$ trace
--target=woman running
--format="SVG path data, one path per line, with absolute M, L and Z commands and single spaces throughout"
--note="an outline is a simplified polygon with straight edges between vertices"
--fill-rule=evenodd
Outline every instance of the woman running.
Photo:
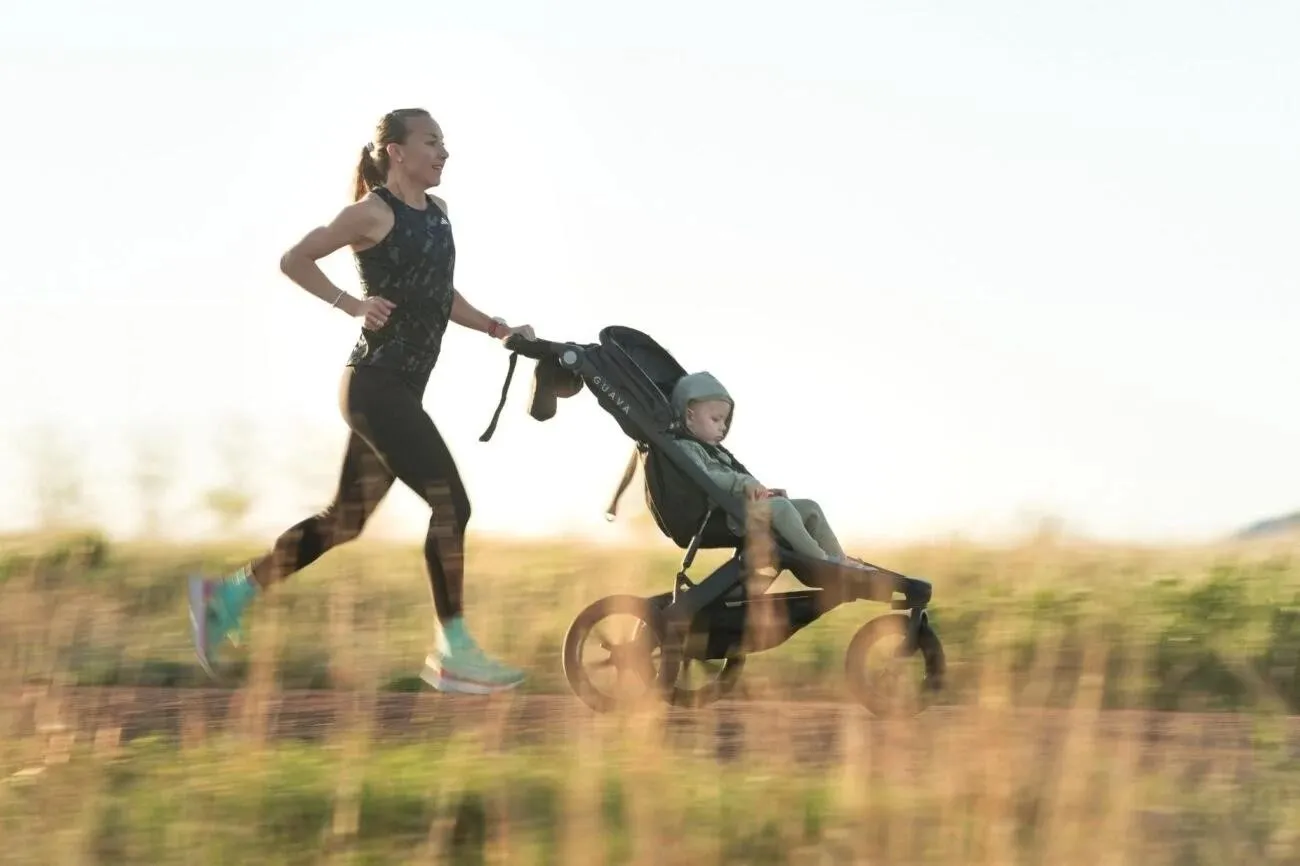
M 515 333 L 534 339 L 531 326 L 512 327 L 475 309 L 453 287 L 455 250 L 445 202 L 425 191 L 438 185 L 448 154 L 440 127 L 424 109 L 398 109 L 381 118 L 372 141 L 363 148 L 355 175 L 354 200 L 327 225 L 311 230 L 281 258 L 281 270 L 306 291 L 363 324 L 342 376 L 339 405 L 350 432 L 333 503 L 284 532 L 267 553 L 223 579 L 190 578 L 190 616 L 197 656 L 210 676 L 216 647 L 224 638 L 236 638 L 243 612 L 254 595 L 313 563 L 331 548 L 355 539 L 396 479 L 422 497 L 432 511 L 424 551 L 438 627 L 435 650 L 427 657 L 422 679 L 439 690 L 481 693 L 510 688 L 523 682 L 525 675 L 484 655 L 467 630 L 462 614 L 463 542 L 471 507 L 454 461 L 435 424 L 421 405 L 449 321 L 502 340 Z M 348 245 L 357 264 L 364 297 L 358 299 L 332 284 L 315 262 Z

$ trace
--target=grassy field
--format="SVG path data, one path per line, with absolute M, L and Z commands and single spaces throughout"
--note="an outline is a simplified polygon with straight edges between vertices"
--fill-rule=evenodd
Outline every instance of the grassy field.
M 5 704 L 0 752 L 0 863 L 936 863 L 1219 863 L 1229 856 L 1276 864 L 1300 862 L 1300 751 L 1287 716 L 1300 708 L 1300 562 L 1295 544 L 1157 550 L 1110 548 L 1047 537 L 1000 549 L 952 544 L 870 552 L 869 559 L 934 581 L 934 621 L 950 661 L 949 686 L 938 707 L 914 722 L 882 722 L 840 706 L 826 727 L 828 764 L 799 758 L 789 746 L 792 722 L 770 702 L 842 702 L 841 658 L 853 630 L 886 608 L 861 602 L 837 609 L 781 647 L 751 660 L 734 703 L 694 712 L 696 744 L 669 743 L 678 711 L 595 718 L 568 694 L 558 660 L 563 631 L 582 606 L 607 593 L 668 590 L 678 555 L 669 545 L 627 550 L 474 539 L 468 552 L 469 621 L 487 648 L 533 672 L 524 694 L 487 702 L 508 716 L 546 707 L 552 736 L 504 740 L 491 723 L 411 730 L 401 739 L 379 734 L 375 702 L 411 690 L 431 637 L 428 593 L 418 548 L 361 542 L 337 552 L 257 602 L 246 648 L 229 654 L 222 689 L 249 698 L 224 726 L 134 740 L 111 728 L 74 737 L 75 718 L 28 726 L 16 699 Z M 0 651 L 6 696 L 29 695 L 50 708 L 80 687 L 208 687 L 191 658 L 184 608 L 184 576 L 192 570 L 223 571 L 257 548 L 110 544 L 91 534 L 0 541 Z M 303 689 L 331 691 L 341 709 L 315 741 L 271 736 L 255 708 Z M 742 713 L 748 747 L 742 759 L 720 757 L 713 745 L 728 712 Z M 1184 712 L 1189 734 L 1171 746 L 1152 747 L 1150 712 Z M 1228 717 L 1237 733 L 1213 743 L 1195 737 Z M 481 700 L 429 696 L 430 713 Z M 717 555 L 702 555 L 692 573 L 705 574 Z

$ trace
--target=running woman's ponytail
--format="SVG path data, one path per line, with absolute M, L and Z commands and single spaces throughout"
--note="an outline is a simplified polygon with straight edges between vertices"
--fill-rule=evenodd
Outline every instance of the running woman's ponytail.
M 357 201 L 364 197 L 371 189 L 384 183 L 387 177 L 389 166 L 388 144 L 404 144 L 409 133 L 405 122 L 412 117 L 431 117 L 426 110 L 418 108 L 392 110 L 382 117 L 376 127 L 373 140 L 362 149 L 353 177 L 353 202 Z
M 362 148 L 359 160 L 354 173 L 353 190 L 353 202 L 358 201 L 362 198 L 373 188 L 383 183 L 386 177 L 386 171 L 381 171 L 372 155 L 372 144 L 367 144 Z

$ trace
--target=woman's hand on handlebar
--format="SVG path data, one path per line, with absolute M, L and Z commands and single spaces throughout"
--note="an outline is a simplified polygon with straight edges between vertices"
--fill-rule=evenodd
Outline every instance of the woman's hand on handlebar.
M 516 327 L 511 327 L 507 326 L 507 331 L 499 338 L 504 341 L 517 334 L 532 342 L 536 337 L 534 331 L 531 325 L 523 325 Z
M 494 324 L 489 329 L 489 333 L 504 344 L 509 338 L 517 334 L 531 341 L 536 339 L 532 327 L 528 325 L 513 327 L 509 326 L 502 317 L 493 317 L 490 321 Z M 503 330 L 496 330 L 498 325 Z

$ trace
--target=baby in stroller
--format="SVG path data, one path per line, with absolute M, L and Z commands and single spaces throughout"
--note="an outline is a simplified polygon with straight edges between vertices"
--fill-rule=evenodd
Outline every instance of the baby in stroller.
M 846 556 L 818 503 L 809 499 L 789 499 L 784 490 L 768 488 L 750 474 L 739 469 L 733 457 L 721 444 L 730 426 L 735 403 L 720 381 L 708 372 L 696 372 L 682 377 L 674 387 L 670 398 L 674 414 L 687 435 L 678 440 L 683 452 L 720 487 L 731 494 L 751 501 L 766 500 L 770 510 L 771 528 L 797 553 L 849 567 L 861 566 L 860 561 Z M 745 531 L 728 516 L 729 526 L 739 535 Z

